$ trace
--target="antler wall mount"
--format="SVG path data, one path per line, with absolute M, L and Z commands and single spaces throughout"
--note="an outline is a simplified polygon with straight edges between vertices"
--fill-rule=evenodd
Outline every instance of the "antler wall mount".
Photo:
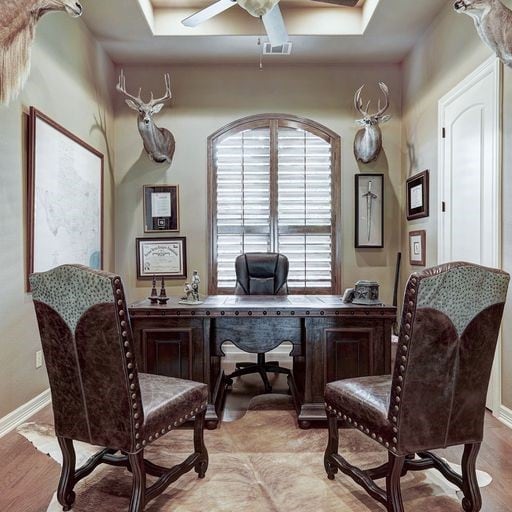
M 172 98 L 170 78 L 169 74 L 164 74 L 165 86 L 165 92 L 164 96 L 155 99 L 152 91 L 150 101 L 146 103 L 141 98 L 142 88 L 140 88 L 137 96 L 130 94 L 126 88 L 126 78 L 123 71 L 121 71 L 118 83 L 116 89 L 127 97 L 125 101 L 127 105 L 138 113 L 138 121 L 137 125 L 144 144 L 144 149 L 152 160 L 158 163 L 172 162 L 175 150 L 175 140 L 173 134 L 165 128 L 157 127 L 152 117 L 161 111 L 166 101 Z
M 382 133 L 379 125 L 388 121 L 392 117 L 384 114 L 390 106 L 389 97 L 389 90 L 385 83 L 380 82 L 379 86 L 385 97 L 385 104 L 381 108 L 381 101 L 379 98 L 377 112 L 373 114 L 369 113 L 371 101 L 368 102 L 364 109 L 361 95 L 365 85 L 361 86 L 356 93 L 354 99 L 354 106 L 363 117 L 356 122 L 364 127 L 356 134 L 354 145 L 354 153 L 358 161 L 367 164 L 377 159 L 382 149 Z

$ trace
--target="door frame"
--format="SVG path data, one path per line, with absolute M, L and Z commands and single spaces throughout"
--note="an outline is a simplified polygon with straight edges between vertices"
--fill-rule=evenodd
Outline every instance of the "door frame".
M 445 262 L 445 229 L 449 231 L 449 216 L 442 210 L 442 205 L 445 198 L 446 188 L 444 166 L 446 153 L 445 140 L 442 133 L 445 126 L 445 110 L 457 98 L 489 75 L 493 75 L 495 96 L 494 103 L 494 116 L 493 123 L 495 127 L 492 146 L 493 146 L 492 205 L 491 227 L 492 241 L 490 249 L 490 266 L 501 268 L 502 234 L 502 169 L 503 165 L 502 148 L 502 123 L 503 114 L 502 110 L 503 98 L 503 64 L 494 54 L 438 101 L 438 131 L 439 135 L 438 146 L 438 195 L 439 199 L 438 232 L 438 262 Z M 501 405 L 501 381 L 502 349 L 501 336 L 499 336 L 489 390 L 489 396 L 493 415 L 498 416 Z

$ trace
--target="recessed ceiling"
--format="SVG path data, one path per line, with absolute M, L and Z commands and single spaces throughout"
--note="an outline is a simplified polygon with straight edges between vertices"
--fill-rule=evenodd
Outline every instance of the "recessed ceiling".
M 255 63 L 259 57 L 258 39 L 265 35 L 260 21 L 236 6 L 195 28 L 184 27 L 180 21 L 215 0 L 82 0 L 84 7 L 84 20 L 114 62 L 121 64 L 222 63 Z M 280 5 L 293 47 L 292 55 L 265 57 L 266 64 L 348 63 L 400 62 L 441 9 L 446 6 L 446 0 L 413 1 L 409 0 L 367 0 L 352 8 L 334 6 L 306 0 L 281 0 Z

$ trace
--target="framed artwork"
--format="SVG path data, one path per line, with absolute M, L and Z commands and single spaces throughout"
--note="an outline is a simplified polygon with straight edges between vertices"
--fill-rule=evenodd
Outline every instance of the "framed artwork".
M 137 267 L 137 278 L 141 280 L 150 280 L 154 276 L 169 279 L 185 279 L 187 275 L 186 241 L 186 237 L 168 237 L 166 238 L 136 238 L 136 245 Z
M 355 248 L 382 248 L 384 245 L 384 174 L 359 174 L 355 176 Z
M 407 219 L 411 220 L 429 216 L 429 171 L 426 170 L 408 179 L 406 183 L 407 209 Z
M 410 265 L 415 266 L 426 266 L 426 230 L 421 230 L 419 231 L 415 231 L 409 232 L 409 247 Z
M 31 106 L 29 119 L 28 190 L 28 263 L 27 267 L 28 273 L 45 271 L 63 264 L 82 264 L 95 269 L 101 269 L 103 262 L 103 184 L 104 158 L 102 154 L 35 108 Z
M 179 231 L 179 187 L 176 185 L 144 185 L 143 189 L 144 217 L 144 232 L 148 233 L 157 232 L 175 232 Z

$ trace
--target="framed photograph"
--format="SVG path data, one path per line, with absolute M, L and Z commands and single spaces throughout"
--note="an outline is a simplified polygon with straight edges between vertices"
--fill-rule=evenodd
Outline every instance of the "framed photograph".
M 144 217 L 144 232 L 148 233 L 157 232 L 179 232 L 179 189 L 177 185 L 144 185 L 143 189 Z
M 408 179 L 406 185 L 407 219 L 411 220 L 430 216 L 429 215 L 429 171 L 426 170 Z
M 103 262 L 103 154 L 33 107 L 31 107 L 29 120 L 28 169 L 28 212 L 27 216 L 28 226 L 28 273 L 45 271 L 63 264 L 82 264 L 95 269 L 101 269 Z
M 185 279 L 187 275 L 186 241 L 186 237 L 170 237 L 166 238 L 136 238 L 137 267 L 137 278 L 141 280 L 150 280 L 154 276 L 169 279 Z
M 426 230 L 421 230 L 419 231 L 413 231 L 409 233 L 409 245 L 410 265 L 415 266 L 426 266 Z
M 355 248 L 384 248 L 384 174 L 358 174 L 355 178 Z

